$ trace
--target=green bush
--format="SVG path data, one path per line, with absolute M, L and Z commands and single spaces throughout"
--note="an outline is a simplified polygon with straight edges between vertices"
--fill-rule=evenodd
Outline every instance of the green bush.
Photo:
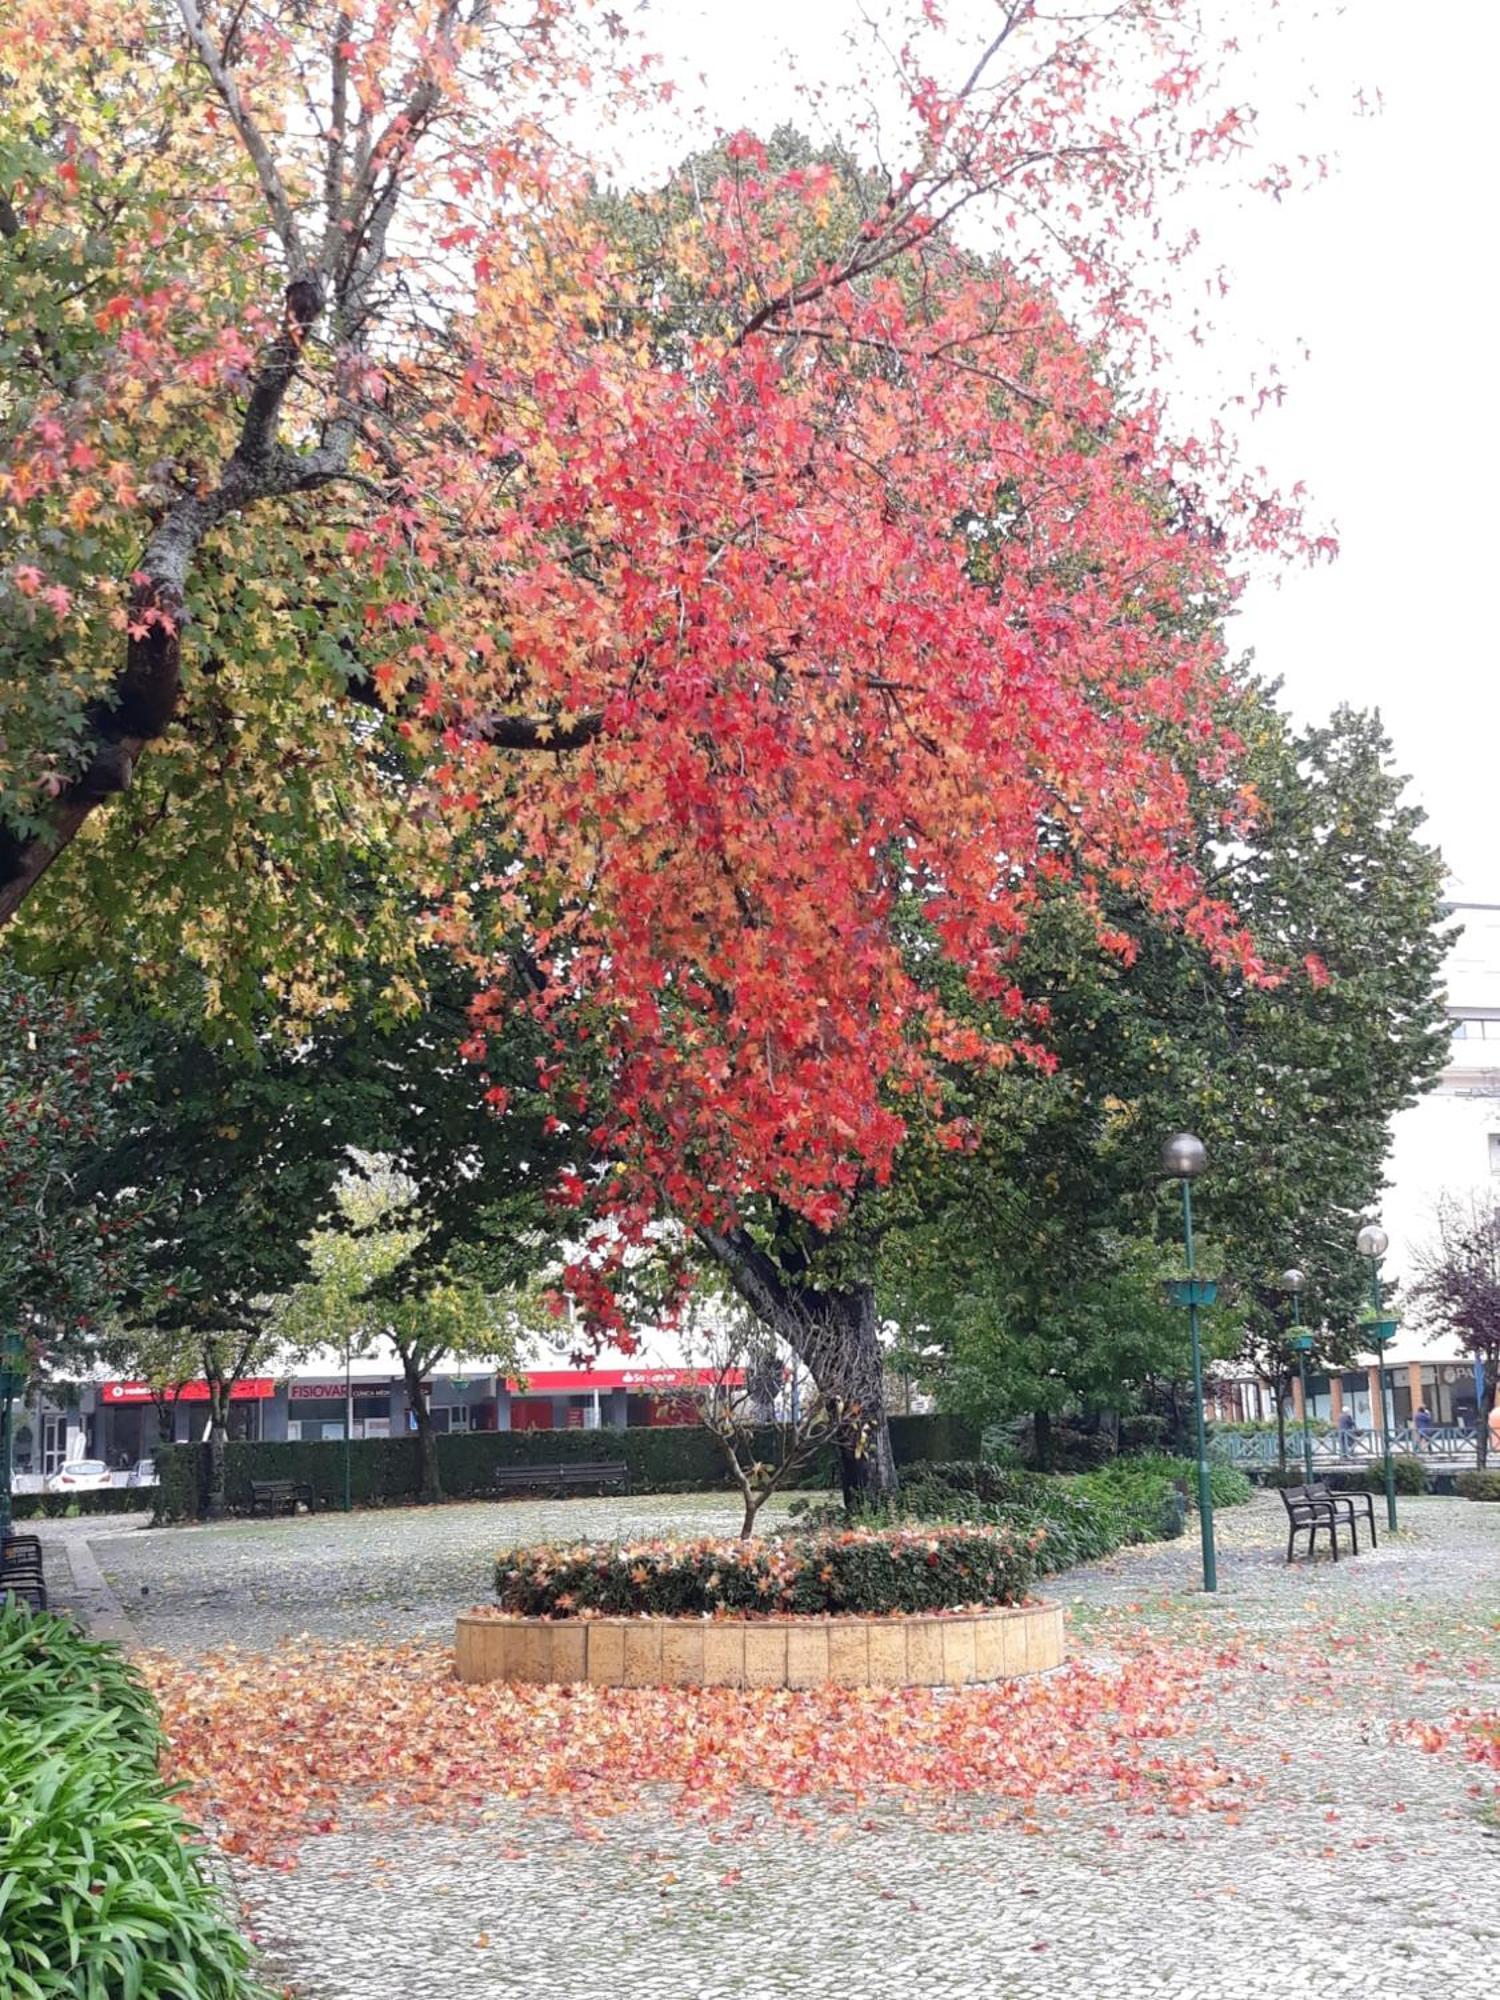
M 12 1494 L 12 1516 L 16 1519 L 77 1517 L 83 1515 L 137 1513 L 155 1510 L 154 1488 L 110 1488 L 76 1493 L 46 1493 Z
M 139 1678 L 114 1647 L 85 1640 L 64 1618 L 27 1615 L 14 1608 L 0 1612 L 0 1853 L 3 1857 L 0 1993 L 14 2000 L 249 2000 L 263 1991 L 249 1977 L 249 1952 L 188 1840 L 191 1833 L 157 1771 L 162 1739 L 155 1708 Z
M 497 1560 L 496 1587 L 501 1609 L 520 1615 L 570 1617 L 585 1613 L 681 1616 L 930 1612 L 974 1604 L 1008 1605 L 1025 1599 L 1036 1570 L 1027 1539 L 1004 1528 L 958 1526 L 929 1528 L 869 1528 L 752 1540 L 650 1541 L 626 1545 L 533 1546 L 509 1550 Z
M 633 1493 L 711 1490 L 730 1485 L 721 1448 L 704 1427 L 690 1424 L 677 1426 L 455 1433 L 437 1437 L 437 1455 L 444 1496 L 453 1499 L 491 1496 L 498 1468 L 583 1461 L 624 1461 Z M 226 1448 L 226 1502 L 230 1513 L 249 1513 L 252 1481 L 278 1479 L 309 1483 L 319 1508 L 343 1505 L 345 1448 L 341 1441 L 230 1443 Z M 415 1436 L 353 1442 L 349 1448 L 352 1499 L 360 1507 L 416 1502 L 421 1497 L 420 1456 Z M 160 1483 L 154 1495 L 158 1520 L 192 1519 L 200 1513 L 206 1491 L 206 1445 L 161 1446 L 155 1454 Z M 941 1414 L 891 1418 L 892 1447 L 898 1467 L 975 1446 L 974 1429 L 960 1419 Z M 824 1448 L 799 1476 L 803 1486 L 830 1485 L 836 1475 L 832 1451 Z M 769 1425 L 754 1438 L 756 1451 L 767 1458 L 775 1452 L 779 1433 Z
M 1117 1459 L 1093 1471 L 1072 1477 L 1051 1476 L 975 1461 L 938 1463 L 921 1467 L 904 1483 L 900 1506 L 909 1517 L 932 1520 L 962 1520 L 1007 1527 L 1022 1537 L 1040 1537 L 1034 1557 L 1040 1574 L 1050 1574 L 1107 1556 L 1122 1547 L 1181 1535 L 1186 1509 L 1196 1498 L 1196 1467 L 1190 1460 L 1156 1456 Z M 1230 1467 L 1213 1467 L 1210 1475 L 1215 1506 L 1234 1506 L 1252 1498 L 1252 1482 Z
M 1141 1475 L 1185 1483 L 1189 1504 L 1196 1507 L 1198 1495 L 1196 1462 L 1191 1459 L 1164 1455 L 1152 1455 L 1117 1461 L 1122 1476 L 1127 1476 L 1127 1468 L 1137 1468 Z M 1243 1471 L 1226 1463 L 1210 1461 L 1210 1490 L 1213 1508 L 1227 1508 L 1246 1503 L 1253 1497 L 1254 1485 Z
M 1393 1459 L 1394 1481 L 1397 1492 L 1410 1495 L 1419 1495 L 1427 1490 L 1428 1482 L 1427 1472 L 1419 1458 L 1411 1454 L 1396 1454 Z M 1377 1494 L 1385 1492 L 1385 1471 L 1383 1458 L 1372 1462 L 1364 1471 L 1363 1484 L 1366 1489 Z
M 1456 1491 L 1460 1497 L 1479 1502 L 1500 1502 L 1500 1470 L 1468 1470 L 1459 1474 L 1456 1481 Z

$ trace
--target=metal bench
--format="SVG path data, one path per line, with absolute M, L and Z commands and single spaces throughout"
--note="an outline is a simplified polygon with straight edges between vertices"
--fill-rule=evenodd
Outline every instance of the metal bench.
M 311 1513 L 315 1504 L 311 1484 L 289 1480 L 251 1480 L 251 1516 L 263 1513 L 269 1516 L 294 1513 L 300 1503 Z
M 1338 1527 L 1340 1517 L 1330 1496 L 1319 1496 L 1315 1489 L 1304 1486 L 1281 1488 L 1281 1496 L 1288 1518 L 1287 1562 L 1294 1560 L 1296 1537 L 1305 1533 L 1307 1537 L 1307 1553 L 1310 1558 L 1315 1552 L 1316 1535 L 1326 1529 L 1334 1561 L 1338 1560 Z M 1354 1528 L 1351 1510 L 1349 1524 L 1353 1536 Z
M 622 1460 L 562 1462 L 497 1468 L 494 1477 L 495 1489 L 500 1492 L 548 1490 L 560 1498 L 581 1491 L 629 1491 L 628 1468 Z
M 0 1603 L 9 1598 L 24 1602 L 34 1611 L 47 1611 L 48 1602 L 43 1569 L 42 1546 L 39 1538 L 31 1535 L 7 1536 L 0 1550 Z
M 1371 1547 L 1378 1547 L 1373 1496 L 1368 1492 L 1334 1491 L 1326 1482 L 1318 1481 L 1303 1488 L 1312 1499 L 1328 1502 L 1334 1509 L 1339 1518 L 1348 1522 L 1353 1546 L 1353 1553 L 1358 1554 L 1359 1548 L 1356 1517 L 1358 1509 L 1363 1508 L 1369 1529 Z

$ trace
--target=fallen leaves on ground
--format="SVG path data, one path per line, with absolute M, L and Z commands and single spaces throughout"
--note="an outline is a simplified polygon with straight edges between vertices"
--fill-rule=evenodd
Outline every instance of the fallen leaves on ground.
M 192 1663 L 155 1656 L 145 1664 L 170 1736 L 169 1774 L 187 1787 L 189 1809 L 209 1823 L 223 1848 L 261 1863 L 292 1865 L 306 1837 L 335 1830 L 345 1812 L 412 1812 L 431 1819 L 474 1819 L 501 1800 L 569 1814 L 580 1831 L 659 1796 L 684 1816 L 706 1818 L 767 1803 L 792 1819 L 813 1802 L 849 1807 L 880 1796 L 917 1804 L 1107 1800 L 1144 1813 L 1237 1812 L 1252 1788 L 1199 1742 L 1163 1748 L 1201 1724 L 1205 1659 L 1194 1663 L 1178 1652 L 1140 1650 L 1116 1672 L 1076 1663 L 1047 1678 L 969 1689 L 674 1690 L 458 1684 L 445 1647 L 341 1647 L 306 1642 L 268 1655 L 221 1654 Z
M 1500 1711 L 1481 1711 L 1463 1710 L 1439 1724 L 1420 1719 L 1397 1724 L 1393 1732 L 1395 1740 L 1412 1745 L 1430 1753 L 1453 1749 L 1467 1759 L 1500 1773 Z

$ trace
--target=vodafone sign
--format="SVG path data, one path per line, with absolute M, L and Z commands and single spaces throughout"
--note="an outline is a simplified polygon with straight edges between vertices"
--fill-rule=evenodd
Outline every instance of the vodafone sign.
M 155 1401 L 156 1394 L 150 1385 L 142 1382 L 110 1382 L 100 1385 L 100 1401 L 107 1405 L 137 1404 Z M 235 1384 L 231 1391 L 231 1400 L 264 1400 L 275 1396 L 276 1384 L 272 1378 L 246 1378 Z M 206 1380 L 183 1383 L 174 1389 L 162 1391 L 163 1399 L 169 1402 L 208 1402 L 209 1390 Z

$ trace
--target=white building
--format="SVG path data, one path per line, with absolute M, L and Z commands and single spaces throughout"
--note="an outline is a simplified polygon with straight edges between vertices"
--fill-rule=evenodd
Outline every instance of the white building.
M 1454 900 L 1450 908 L 1461 928 L 1446 965 L 1447 1004 L 1453 1032 L 1447 1063 L 1433 1089 L 1394 1122 L 1381 1221 L 1392 1239 L 1385 1273 L 1405 1287 L 1412 1281 L 1420 1252 L 1436 1235 L 1438 1209 L 1444 1198 L 1489 1200 L 1500 1195 L 1500 903 Z M 1434 1417 L 1448 1418 L 1445 1380 L 1457 1402 L 1475 1400 L 1473 1369 L 1451 1336 L 1427 1336 L 1404 1320 L 1399 1290 L 1395 1309 L 1403 1324 L 1390 1353 L 1398 1378 L 1420 1366 L 1425 1400 Z M 1432 1378 L 1442 1408 L 1436 1408 L 1426 1389 Z

